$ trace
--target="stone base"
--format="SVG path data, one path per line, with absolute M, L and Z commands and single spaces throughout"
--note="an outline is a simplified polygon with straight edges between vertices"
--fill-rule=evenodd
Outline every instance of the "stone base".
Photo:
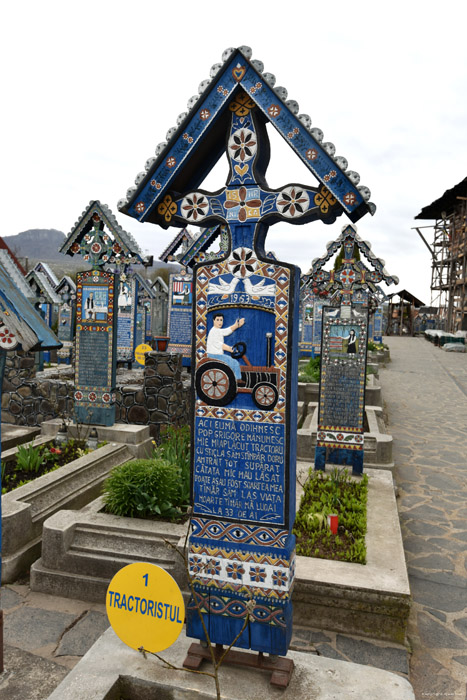
M 365 410 L 369 431 L 364 433 L 364 468 L 392 470 L 394 466 L 393 455 L 393 436 L 385 432 L 385 426 L 382 407 L 367 405 Z M 318 423 L 318 403 L 311 402 L 300 407 L 304 416 L 302 427 L 297 430 L 297 458 L 304 460 L 313 460 L 317 441 Z
M 367 532 L 366 537 L 367 565 L 298 556 L 293 597 L 294 619 L 300 625 L 343 632 L 347 634 L 364 636 L 404 644 L 411 602 L 410 590 L 392 476 L 388 471 L 368 469 L 369 485 L 367 512 Z M 296 467 L 303 484 L 309 465 L 302 463 Z M 301 487 L 297 495 L 297 510 L 301 494 Z
M 404 642 L 410 606 L 410 593 L 391 472 L 368 470 L 370 481 L 368 505 L 367 565 L 363 565 L 297 556 L 296 578 L 293 599 L 294 620 L 298 625 L 333 630 L 400 643 Z M 118 517 L 99 512 L 102 507 L 102 499 L 98 499 L 80 512 L 62 511 L 51 518 L 44 524 L 42 558 L 31 567 L 31 588 L 35 591 L 104 603 L 107 587 L 112 577 L 120 568 L 134 561 L 148 561 L 161 565 L 169 571 L 187 596 L 186 574 L 182 560 L 162 542 L 164 538 L 183 547 L 187 526 L 167 523 Z M 304 482 L 310 463 L 301 463 L 296 466 L 300 480 Z
M 45 520 L 58 511 L 64 508 L 80 508 L 96 497 L 101 491 L 103 482 L 107 477 L 112 468 L 131 459 L 133 454 L 124 446 L 113 443 L 100 448 L 54 471 L 44 475 L 2 496 L 2 583 L 14 582 L 40 555 L 42 539 L 42 528 Z
M 123 696 L 128 700 L 148 700 L 156 697 L 173 698 L 180 700 L 210 700 L 216 697 L 214 679 L 198 673 L 190 673 L 183 669 L 183 662 L 186 657 L 191 641 L 186 638 L 183 631 L 177 641 L 160 655 L 176 668 L 169 668 L 156 658 L 148 655 L 146 659 L 138 652 L 125 646 L 116 636 L 113 630 L 109 628 L 50 696 L 48 700 L 115 700 Z M 298 652 L 289 652 L 288 657 L 295 666 L 289 686 L 285 689 L 274 689 L 270 684 L 271 674 L 248 668 L 239 668 L 223 664 L 219 671 L 220 690 L 223 700 L 260 700 L 277 696 L 284 700 L 327 700 L 331 698 L 369 700 L 380 698 L 387 700 L 416 700 L 409 681 L 393 673 L 379 669 Z M 203 671 L 210 671 L 212 667 L 206 661 Z

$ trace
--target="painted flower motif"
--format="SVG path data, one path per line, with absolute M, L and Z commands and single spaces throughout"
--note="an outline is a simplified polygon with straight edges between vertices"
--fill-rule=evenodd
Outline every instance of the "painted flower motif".
M 89 235 L 88 233 L 84 235 L 84 240 L 87 242 L 89 242 L 91 239 L 90 233 Z
M 78 401 L 82 400 L 83 398 L 83 394 L 82 392 L 78 390 L 79 391 L 75 391 L 74 395 L 74 399 Z
M 319 192 L 315 195 L 314 200 L 315 205 L 318 206 L 323 214 L 327 214 L 332 207 L 336 204 L 336 200 L 331 193 L 326 187 L 322 186 Z
M 79 253 L 80 249 L 80 247 L 79 243 L 75 242 L 71 247 L 71 252 L 75 253 Z
M 145 204 L 141 201 L 135 205 L 135 209 L 137 213 L 143 213 L 145 209 Z
M 170 195 L 166 195 L 163 200 L 158 206 L 157 210 L 160 215 L 164 217 L 164 218 L 167 223 L 171 221 L 172 217 L 177 211 L 177 206 Z
M 255 94 L 257 90 L 256 86 L 252 86 L 251 88 L 250 86 L 250 92 L 251 94 Z
M 322 441 L 325 440 L 326 436 L 326 433 L 324 432 L 319 432 L 317 438 L 318 436 L 318 440 Z
M 280 106 L 276 104 L 271 104 L 267 111 L 270 117 L 275 118 L 279 115 L 281 111 L 281 107 Z
M 112 249 L 115 254 L 119 254 L 122 250 L 122 248 L 118 242 L 115 242 L 112 248 Z
M 111 395 L 107 392 L 105 392 L 102 397 L 103 402 L 105 403 L 109 403 L 111 399 Z
M 308 160 L 313 161 L 317 159 L 318 153 L 316 149 L 312 148 L 311 148 L 307 150 L 305 154 Z
M 211 559 L 206 562 L 205 568 L 206 574 L 211 576 L 215 576 L 220 574 L 221 567 L 220 563 L 216 560 L 215 559 Z
M 346 269 L 342 270 L 339 276 L 340 276 L 340 280 L 343 284 L 347 284 L 349 285 L 354 283 L 355 281 L 356 276 L 355 275 L 355 271 L 351 269 Z
M 259 216 L 259 210 L 261 209 L 262 203 L 261 199 L 246 199 L 248 193 L 246 188 L 242 186 L 238 190 L 231 193 L 231 194 L 239 197 L 237 198 L 227 199 L 224 205 L 225 209 L 231 209 L 239 207 L 238 218 L 240 222 L 245 222 L 248 216 Z M 248 209 L 251 209 L 255 211 L 248 212 Z
M 157 182 L 154 178 L 150 183 L 151 187 L 158 189 L 161 189 L 161 183 Z
M 255 86 L 257 90 L 260 90 L 262 87 L 262 83 L 258 81 Z
M 211 114 L 209 109 L 208 109 L 205 108 L 200 111 L 200 118 L 204 121 L 208 120 L 210 118 Z
M 241 580 L 245 570 L 242 564 L 237 562 L 233 562 L 226 566 L 226 572 L 229 578 L 231 578 L 234 580 Z
M 298 135 L 300 130 L 299 129 L 298 127 L 294 127 L 293 131 L 294 135 Z
M 288 132 L 288 134 L 287 135 L 289 139 L 293 139 L 294 133 L 292 132 Z
M 357 199 L 355 193 L 351 192 L 350 192 L 346 194 L 345 194 L 343 198 L 345 204 L 351 206 L 355 204 Z
M 279 196 L 277 202 L 277 208 L 282 215 L 288 218 L 292 218 L 303 215 L 309 209 L 309 197 L 306 191 L 296 186 L 292 186 L 284 189 Z
M 106 262 L 108 261 L 109 257 L 108 255 L 103 255 L 102 258 L 103 261 Z
M 203 570 L 204 566 L 202 558 L 198 556 L 193 556 L 190 560 L 190 571 L 194 574 L 200 574 Z
M 240 117 L 244 117 L 248 115 L 251 110 L 255 107 L 256 103 L 252 100 L 250 98 L 247 93 L 242 90 L 237 96 L 229 105 L 229 110 L 233 112 Z
M 363 441 L 363 436 L 361 435 L 356 435 L 355 438 L 355 442 L 360 443 L 364 442 Z
M 102 247 L 99 242 L 94 242 L 91 247 L 91 249 L 92 253 L 97 254 L 102 251 Z
M 223 96 L 227 96 L 229 93 L 228 89 L 223 89 L 223 93 L 222 91 Z
M 222 85 L 219 85 L 217 89 L 218 93 L 222 94 L 224 89 Z
M 2 326 L 0 330 L 0 347 L 5 348 L 11 349 L 18 344 L 18 342 L 15 337 L 15 336 L 6 326 Z
M 181 208 L 184 218 L 194 221 L 196 221 L 205 217 L 209 210 L 209 204 L 206 196 L 198 193 L 198 194 L 195 193 L 184 198 Z
M 94 402 L 97 400 L 97 394 L 94 392 L 90 392 L 88 396 L 89 401 Z
M 240 129 L 233 133 L 229 140 L 229 149 L 232 153 L 232 158 L 235 160 L 239 160 L 242 162 L 250 160 L 256 153 L 257 149 L 257 143 L 253 133 L 247 129 Z
M 262 583 L 265 581 L 266 577 L 266 572 L 265 568 L 259 566 L 255 566 L 250 568 L 250 580 L 255 582 L 258 583 Z
M 247 248 L 242 247 L 234 250 L 228 263 L 228 266 L 232 274 L 236 277 L 242 278 L 251 276 L 256 270 L 258 266 L 258 262 L 252 250 Z
M 272 576 L 273 585 L 276 586 L 286 586 L 288 579 L 288 575 L 285 571 L 279 570 L 275 570 L 277 571 L 273 571 Z
M 85 254 L 84 256 L 83 254 L 83 259 L 84 261 L 88 261 L 90 259 L 90 255 L 89 254 Z
M 336 436 L 336 440 L 341 441 L 344 439 L 344 435 L 342 433 L 338 433 Z
M 176 161 L 175 157 L 171 156 L 169 156 L 166 160 L 166 166 L 171 169 L 172 168 L 176 165 Z

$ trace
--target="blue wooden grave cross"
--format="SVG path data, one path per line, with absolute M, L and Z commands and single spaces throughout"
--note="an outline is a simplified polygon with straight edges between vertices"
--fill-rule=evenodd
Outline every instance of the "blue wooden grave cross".
M 315 469 L 324 470 L 327 463 L 351 466 L 354 474 L 363 473 L 364 451 L 364 420 L 368 323 L 368 314 L 371 303 L 376 305 L 384 294 L 376 283 L 383 281 L 387 284 L 398 283 L 398 278 L 388 274 L 384 268 L 384 261 L 375 257 L 369 244 L 361 240 L 354 225 L 346 225 L 338 239 L 328 245 L 326 254 L 313 262 L 311 272 L 306 276 L 306 285 L 311 286 L 314 292 L 329 297 L 329 304 L 338 308 L 323 307 L 323 331 L 321 353 L 321 374 L 317 442 L 315 453 Z M 331 271 L 324 270 L 323 266 L 342 247 L 344 256 L 339 267 Z M 356 256 L 357 249 L 370 261 L 374 269 L 370 270 Z
M 164 226 L 225 225 L 230 239 L 224 257 L 194 266 L 195 301 L 192 343 L 193 397 L 192 489 L 193 509 L 189 547 L 189 565 L 194 589 L 187 616 L 187 634 L 204 641 L 207 631 L 213 644 L 231 644 L 249 620 L 234 646 L 285 655 L 292 635 L 292 595 L 295 561 L 295 539 L 291 532 L 295 516 L 295 493 L 299 268 L 267 256 L 264 245 L 269 226 L 279 222 L 302 224 L 317 220 L 332 224 L 344 211 L 353 222 L 373 209 L 367 188 L 357 189 L 358 176 L 347 169 L 344 158 L 333 158 L 333 144 L 321 144 L 322 134 L 305 114 L 297 117 L 298 105 L 288 99 L 284 88 L 273 89 L 274 76 L 262 73 L 262 62 L 250 60 L 252 51 L 245 47 L 224 51 L 223 63 L 212 67 L 211 79 L 200 84 L 200 96 L 189 100 L 188 112 L 178 118 L 179 126 L 168 133 L 168 142 L 156 147 L 156 157 L 147 161 L 147 171 L 137 176 L 137 188 L 130 189 L 118 208 L 135 218 Z M 319 181 L 318 187 L 293 183 L 271 190 L 265 179 L 270 149 L 266 126 L 270 121 Z M 213 193 L 199 187 L 222 153 L 227 153 L 229 170 L 226 186 Z

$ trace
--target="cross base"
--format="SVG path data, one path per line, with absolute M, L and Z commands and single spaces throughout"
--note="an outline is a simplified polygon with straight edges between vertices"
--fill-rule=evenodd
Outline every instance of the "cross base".
M 294 667 L 294 660 L 281 657 L 265 657 L 262 652 L 255 654 L 247 652 L 235 650 L 229 650 L 225 656 L 222 663 L 226 663 L 232 665 L 258 669 L 267 672 L 271 672 L 270 684 L 283 689 L 287 687 L 291 679 Z M 192 670 L 199 670 L 203 660 L 212 661 L 210 649 L 202 646 L 198 643 L 191 643 L 189 650 L 183 665 L 184 667 Z M 222 645 L 217 644 L 214 648 L 214 655 L 217 661 L 224 652 Z

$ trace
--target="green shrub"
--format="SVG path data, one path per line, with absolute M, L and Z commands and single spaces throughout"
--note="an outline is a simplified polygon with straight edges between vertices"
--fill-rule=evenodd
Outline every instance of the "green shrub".
M 189 427 L 185 426 L 178 428 L 170 426 L 167 431 L 160 445 L 155 447 L 153 455 L 155 459 L 161 459 L 174 465 L 180 470 L 179 491 L 179 496 L 178 500 L 181 505 L 188 505 L 190 501 L 190 464 L 191 436 Z
M 310 359 L 308 363 L 300 370 L 298 380 L 300 382 L 312 383 L 316 383 L 320 381 L 320 356 Z
M 105 482 L 103 492 L 106 511 L 113 514 L 121 516 L 146 518 L 151 517 L 163 517 L 171 519 L 177 519 L 181 517 L 182 513 L 178 507 L 180 503 L 180 470 L 174 465 L 167 461 L 160 459 L 141 459 L 128 462 L 115 468 Z

